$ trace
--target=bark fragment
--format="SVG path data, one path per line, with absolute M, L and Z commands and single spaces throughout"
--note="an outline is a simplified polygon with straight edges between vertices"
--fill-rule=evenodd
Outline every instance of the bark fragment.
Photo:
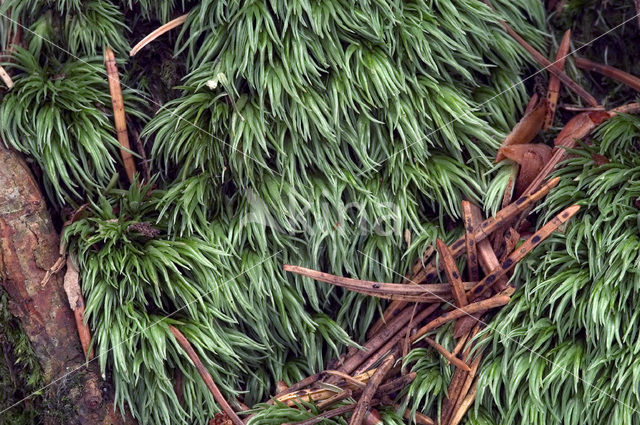
M 114 414 L 111 394 L 103 391 L 105 387 L 96 364 L 85 364 L 85 359 L 76 330 L 75 320 L 65 295 L 61 274 L 52 275 L 47 281 L 43 282 L 46 273 L 59 259 L 59 237 L 54 227 L 39 189 L 25 162 L 17 152 L 8 149 L 0 142 L 0 207 L 0 274 L 2 278 L 2 285 L 10 297 L 10 311 L 19 319 L 43 370 L 44 378 L 48 385 L 47 396 L 57 398 L 49 404 L 62 405 L 69 416 L 64 419 L 67 424 L 111 424 L 134 423 L 129 419 L 123 419 L 119 413 Z M 55 412 L 44 412 L 47 417 Z

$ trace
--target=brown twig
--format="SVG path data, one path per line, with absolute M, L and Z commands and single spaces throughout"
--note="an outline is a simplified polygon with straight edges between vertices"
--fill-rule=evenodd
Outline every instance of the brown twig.
M 600 104 L 596 99 L 583 88 L 574 81 L 566 74 L 557 67 L 557 64 L 552 63 L 525 40 L 512 28 L 503 20 L 498 19 L 498 22 L 502 25 L 506 32 L 524 48 L 538 64 L 542 66 L 548 71 L 558 77 L 566 86 L 592 106 L 596 106 Z M 491 4 L 485 0 L 481 0 L 493 10 L 496 11 Z
M 134 127 L 131 126 L 129 127 L 133 137 L 133 141 L 136 151 L 140 156 L 140 160 L 139 162 L 143 172 L 144 181 L 148 183 L 151 179 L 151 175 L 150 171 L 149 162 L 150 162 L 147 158 L 145 149 L 138 132 Z
M 365 383 L 345 373 L 338 370 L 328 370 L 324 372 L 329 375 L 337 376 L 343 379 L 347 382 L 353 385 L 357 388 L 363 388 L 367 385 Z
M 174 28 L 175 28 L 181 25 L 187 20 L 188 14 L 183 15 L 174 19 L 163 25 L 159 27 L 146 36 L 139 42 L 134 46 L 130 52 L 130 56 L 133 56 L 148 44 L 160 36 Z
M 464 416 L 464 415 L 468 410 L 475 399 L 476 393 L 477 383 L 477 379 L 474 381 L 470 391 L 462 401 L 459 406 L 457 410 L 452 417 L 452 419 L 449 425 L 458 425 Z
M 524 211 L 531 207 L 559 183 L 560 178 L 554 178 L 543 185 L 534 193 L 521 196 L 517 200 L 498 212 L 495 216 L 483 221 L 474 234 L 477 243 L 486 238 L 494 231 L 500 228 Z M 437 271 L 443 267 L 441 260 L 436 268 L 435 262 L 430 263 L 426 268 L 422 269 L 418 275 L 412 280 L 417 283 L 432 280 L 437 276 Z M 465 238 L 461 237 L 449 246 L 453 256 L 456 258 L 463 254 L 465 250 Z
M 395 356 L 388 356 L 383 362 L 370 379 L 366 386 L 350 420 L 349 425 L 361 425 L 367 413 L 371 407 L 371 401 L 382 381 L 387 374 L 389 370 L 393 365 L 395 361 Z
M 330 389 L 319 387 L 320 388 L 300 389 L 293 392 L 278 396 L 275 399 L 290 406 L 294 405 L 302 400 L 306 401 L 311 400 L 318 401 L 327 399 L 334 396 L 336 392 Z M 352 378 L 365 384 L 368 381 L 375 371 L 374 369 L 358 374 Z M 339 382 L 341 378 L 333 376 L 328 378 L 326 382 L 334 385 Z M 350 382 L 347 382 L 345 386 L 349 389 L 358 390 L 359 386 L 354 385 Z M 322 376 L 326 376 L 326 374 L 322 372 Z
M 345 399 L 352 397 L 353 393 L 352 389 L 347 389 L 327 399 L 321 401 L 316 404 L 319 410 L 323 410 L 328 407 Z
M 574 62 L 578 68 L 599 73 L 624 84 L 640 92 L 640 78 L 608 65 L 597 63 L 584 58 L 577 57 Z
M 463 361 L 459 359 L 441 345 L 436 342 L 430 338 L 426 337 L 424 340 L 444 357 L 452 364 L 456 366 L 457 368 L 468 372 L 472 369 Z
M 445 272 L 449 281 L 454 298 L 458 307 L 462 307 L 468 303 L 465 290 L 455 261 L 447 245 L 442 240 L 438 238 L 436 242 L 437 249 L 443 261 Z
M 412 416 L 410 409 L 406 409 L 403 415 L 404 418 L 408 420 L 414 419 L 416 424 L 423 425 L 435 425 L 435 421 L 427 416 L 418 412 L 416 412 Z
M 467 306 L 446 312 L 439 317 L 433 320 L 418 330 L 416 334 L 412 336 L 412 342 L 415 342 L 423 337 L 424 335 L 450 321 L 455 320 L 461 317 L 475 313 L 482 312 L 505 305 L 509 302 L 511 296 L 503 295 L 499 295 L 474 303 L 468 304 Z
M 136 172 L 136 168 L 130 147 L 125 116 L 124 104 L 116 61 L 113 51 L 109 47 L 105 47 L 104 54 L 108 80 L 114 116 L 115 127 L 118 140 L 121 146 L 121 154 L 126 173 L 130 183 L 134 182 L 134 176 Z
M 547 93 L 548 107 L 543 129 L 549 128 L 553 123 L 554 118 L 561 85 L 561 81 L 557 76 L 552 74 L 549 79 L 548 91 Z M 570 46 L 571 31 L 567 30 L 563 36 L 555 58 L 555 64 L 559 70 L 563 71 L 565 66 L 566 59 Z
M 63 286 L 69 302 L 70 307 L 73 312 L 78 333 L 82 348 L 86 358 L 89 360 L 93 358 L 94 354 L 93 350 L 90 350 L 91 340 L 91 336 L 89 326 L 84 320 L 85 304 L 79 282 L 79 274 L 71 258 L 67 257 L 66 265 L 67 269 L 64 278 L 64 282 Z
M 392 300 L 385 310 L 382 316 L 372 325 L 367 333 L 367 338 L 370 339 L 381 329 L 390 318 L 398 314 L 403 309 L 406 304 L 406 302 L 398 300 Z M 408 284 L 412 284 L 411 276 L 415 276 L 418 272 L 424 268 L 424 264 L 428 261 L 435 251 L 434 247 L 431 245 L 427 247 L 423 253 L 422 258 L 415 262 L 409 275 L 404 277 L 403 283 Z
M 2 66 L 0 64 L 0 77 L 4 82 L 8 89 L 11 89 L 14 85 L 13 81 L 10 76 Z
M 197 354 L 185 336 L 176 328 L 172 325 L 168 325 L 171 331 L 179 345 L 183 348 L 205 383 L 205 384 L 213 396 L 214 400 L 218 403 L 226 415 L 230 418 L 234 425 L 244 425 L 243 421 L 238 416 L 225 399 Z
M 430 303 L 452 298 L 451 286 L 446 284 L 435 284 L 419 285 L 387 283 L 368 281 L 343 277 L 330 274 L 294 265 L 285 264 L 283 267 L 284 271 L 295 273 L 319 281 L 346 288 L 352 291 L 361 293 L 381 298 L 392 299 L 399 299 L 404 301 L 417 302 L 425 302 Z M 463 288 L 473 287 L 475 283 L 471 282 L 460 282 Z
M 465 231 L 465 242 L 467 258 L 468 276 L 469 280 L 476 281 L 479 279 L 477 249 L 474 231 L 475 233 L 475 222 L 472 216 L 472 205 L 469 201 L 463 200 L 462 203 L 462 208 Z
M 473 236 L 479 248 L 479 243 L 486 238 L 494 231 L 504 226 L 523 212 L 526 211 L 549 192 L 553 188 L 559 183 L 560 178 L 554 178 L 542 185 L 540 189 L 530 194 L 524 195 L 498 212 L 495 217 L 490 218 L 484 221 L 474 228 L 474 232 Z M 432 261 L 426 267 L 422 264 L 422 260 L 413 266 L 414 274 L 411 279 L 406 279 L 412 284 L 417 284 L 434 280 L 443 265 L 442 261 Z M 380 319 L 369 331 L 368 336 L 371 337 L 377 333 L 390 318 L 395 317 L 403 311 L 408 303 L 401 301 L 393 301 L 387 308 Z M 449 246 L 454 259 L 465 253 L 466 239 L 464 235 Z M 430 246 L 425 252 L 433 250 Z
M 313 384 L 319 380 L 324 374 L 318 373 L 310 376 L 290 386 L 285 390 L 275 395 L 275 398 L 278 398 L 290 393 L 300 390 Z
M 501 277 L 505 275 L 510 270 L 529 252 L 543 241 L 561 225 L 577 213 L 580 208 L 580 205 L 574 205 L 562 211 L 529 238 L 498 267 L 493 270 L 480 281 L 470 292 L 469 298 L 473 300 L 479 297 Z
M 360 351 L 354 357 L 345 361 L 345 367 L 349 362 L 349 366 L 356 363 L 357 368 L 356 373 L 359 373 L 369 369 L 376 363 L 387 353 L 397 346 L 398 342 L 402 339 L 405 334 L 402 327 L 406 325 L 408 319 L 399 327 L 399 331 L 392 333 L 387 333 L 387 328 L 385 328 L 369 342 L 375 341 L 379 344 L 365 344 L 365 348 L 372 347 L 370 351 Z M 433 304 L 422 310 L 417 314 L 414 320 L 415 326 L 418 326 L 422 321 L 426 319 L 437 310 L 441 306 L 438 304 Z M 411 315 L 412 309 L 408 307 L 404 310 Z

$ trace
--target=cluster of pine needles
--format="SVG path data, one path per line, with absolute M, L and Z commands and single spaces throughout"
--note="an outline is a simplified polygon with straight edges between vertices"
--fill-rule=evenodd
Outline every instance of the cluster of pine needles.
M 537 69 L 530 55 L 503 30 L 503 20 L 540 52 L 557 51 L 545 29 L 547 13 L 541 0 L 492 0 L 495 11 L 479 0 L 308 1 L 268 0 L 135 1 L 129 0 L 6 0 L 0 5 L 2 65 L 11 75 L 14 87 L 0 90 L 0 140 L 27 155 L 58 218 L 86 205 L 62 236 L 78 266 L 95 355 L 103 373 L 113 381 L 118 409 L 130 412 L 140 424 L 205 424 L 221 409 L 172 330 L 177 329 L 189 341 L 204 366 L 233 408 L 254 407 L 251 425 L 304 421 L 319 412 L 318 405 L 301 400 L 299 407 L 264 403 L 282 380 L 288 386 L 320 371 L 349 347 L 355 351 L 386 305 L 365 295 L 323 285 L 281 269 L 287 263 L 368 280 L 397 282 L 438 238 L 450 243 L 463 234 L 461 201 L 479 203 L 489 216 L 500 210 L 518 166 L 510 161 L 492 164 L 498 147 L 523 114 L 534 84 L 518 82 Z M 639 420 L 638 357 L 639 238 L 640 118 L 619 113 L 571 149 L 554 174 L 563 178 L 528 220 L 544 223 L 573 203 L 582 208 L 562 233 L 555 233 L 518 264 L 511 280 L 518 288 L 507 307 L 492 319 L 478 376 L 476 400 L 464 419 L 470 424 L 526 423 L 632 423 Z M 438 419 L 455 369 L 432 348 L 417 347 L 402 360 L 415 379 L 396 394 L 396 402 L 413 413 L 405 420 L 393 405 L 379 409 L 383 424 L 399 424 L 416 420 L 415 412 Z M 106 45 L 115 51 L 131 146 L 139 170 L 150 169 L 127 184 L 103 56 Z M 128 49 L 156 27 L 187 13 L 186 21 L 130 58 Z M 451 325 L 438 328 L 432 339 L 450 352 L 456 345 Z M 573 112 L 559 108 L 554 124 L 538 142 L 551 141 Z M 566 1 L 566 14 L 594 13 L 596 1 Z M 601 34 L 633 14 L 632 4 L 619 6 L 620 22 L 596 22 Z M 633 101 L 618 84 L 612 106 Z M 580 82 L 583 77 L 567 59 L 567 74 Z M 563 87 L 562 102 L 583 105 Z M 324 420 L 325 424 L 347 424 L 341 416 Z M 592 59 L 603 62 L 602 52 L 593 52 Z

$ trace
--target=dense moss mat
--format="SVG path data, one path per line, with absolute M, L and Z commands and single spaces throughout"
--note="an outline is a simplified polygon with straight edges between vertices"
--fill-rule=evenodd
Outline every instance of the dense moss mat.
M 26 48 L 14 54 L 15 89 L 0 95 L 0 138 L 31 156 L 56 211 L 91 202 L 82 218 L 64 233 L 79 265 L 100 366 L 113 377 L 119 407 L 130 410 L 141 423 L 205 423 L 218 408 L 168 330 L 172 323 L 186 335 L 226 395 L 251 405 L 264 399 L 281 379 L 291 383 L 319 369 L 347 345 L 357 342 L 378 311 L 377 302 L 281 272 L 285 262 L 371 279 L 395 282 L 436 235 L 449 240 L 461 231 L 453 225 L 464 197 L 482 202 L 487 211 L 496 211 L 512 167 L 490 164 L 502 137 L 513 125 L 528 97 L 520 77 L 534 71 L 526 55 L 500 28 L 495 14 L 478 1 L 264 1 L 140 2 L 7 0 L 0 10 L 27 24 Z M 563 414 L 572 422 L 577 404 L 571 375 L 550 368 L 546 400 L 511 376 L 536 377 L 545 371 L 514 343 L 497 337 L 483 369 L 478 405 L 468 421 L 494 423 L 525 418 L 538 423 L 559 421 L 558 408 L 538 407 L 562 388 Z M 550 301 L 535 297 L 534 279 L 554 279 L 553 270 L 572 264 L 584 274 L 581 243 L 589 256 L 596 240 L 571 227 L 530 256 L 538 267 L 541 257 L 549 270 L 520 266 L 515 279 L 525 287 L 497 320 L 512 338 L 527 344 L 524 316 L 538 330 Z M 104 72 L 97 56 L 106 42 L 117 51 L 125 92 L 130 128 L 143 135 L 154 180 L 127 190 L 113 170 L 119 169 Z M 403 401 L 435 418 L 451 375 L 450 366 L 425 349 L 409 354 L 419 375 Z M 546 52 L 545 15 L 539 0 L 494 1 L 500 15 L 530 42 Z M 588 347 L 585 329 L 601 330 L 606 309 L 593 322 L 559 320 L 563 326 L 548 329 L 549 352 L 571 337 Z M 155 26 L 190 9 L 184 28 L 157 40 L 137 57 L 125 61 L 127 48 Z M 598 134 L 612 159 L 621 127 L 628 147 L 634 146 L 635 120 L 623 116 Z M 563 187 L 538 214 L 545 217 L 584 192 L 582 202 L 597 202 L 603 195 Z M 282 423 L 302 416 L 278 405 L 261 411 L 252 423 Z M 606 272 L 600 269 L 585 280 L 585 291 Z M 437 336 L 446 347 L 453 343 L 446 327 Z M 386 423 L 401 423 L 392 411 L 382 411 Z M 615 402 L 603 396 L 596 400 L 613 412 Z M 590 387 L 583 387 L 585 403 L 598 394 Z M 621 411 L 602 420 L 632 420 Z M 605 224 L 617 232 L 614 210 Z M 609 356 L 606 344 L 590 357 Z M 610 339 L 612 350 L 625 339 Z M 612 251 L 611 261 L 627 252 Z M 560 265 L 552 256 L 567 256 Z
M 28 338 L 20 328 L 18 320 L 12 316 L 9 310 L 9 297 L 0 287 L 0 409 L 4 410 L 26 397 L 43 385 L 42 373 L 36 357 L 31 348 Z M 0 424 L 37 424 L 40 420 L 40 413 L 42 406 L 42 398 L 37 394 L 25 404 L 21 403 L 2 413 L 0 420 Z

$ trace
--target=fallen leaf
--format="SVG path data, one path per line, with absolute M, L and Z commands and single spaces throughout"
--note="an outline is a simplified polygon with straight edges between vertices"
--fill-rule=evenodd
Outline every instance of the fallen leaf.
M 509 135 L 505 138 L 497 155 L 495 161 L 496 163 L 504 159 L 504 154 L 500 151 L 504 148 L 509 146 L 527 144 L 533 140 L 533 139 L 542 128 L 547 111 L 548 104 L 546 99 L 541 99 L 535 107 L 518 122 Z
M 514 161 L 521 165 L 515 185 L 515 192 L 516 196 L 520 196 L 529 185 L 533 181 L 550 159 L 553 153 L 550 147 L 543 144 L 525 144 L 521 145 L 516 145 L 500 148 L 499 152 L 505 157 Z

